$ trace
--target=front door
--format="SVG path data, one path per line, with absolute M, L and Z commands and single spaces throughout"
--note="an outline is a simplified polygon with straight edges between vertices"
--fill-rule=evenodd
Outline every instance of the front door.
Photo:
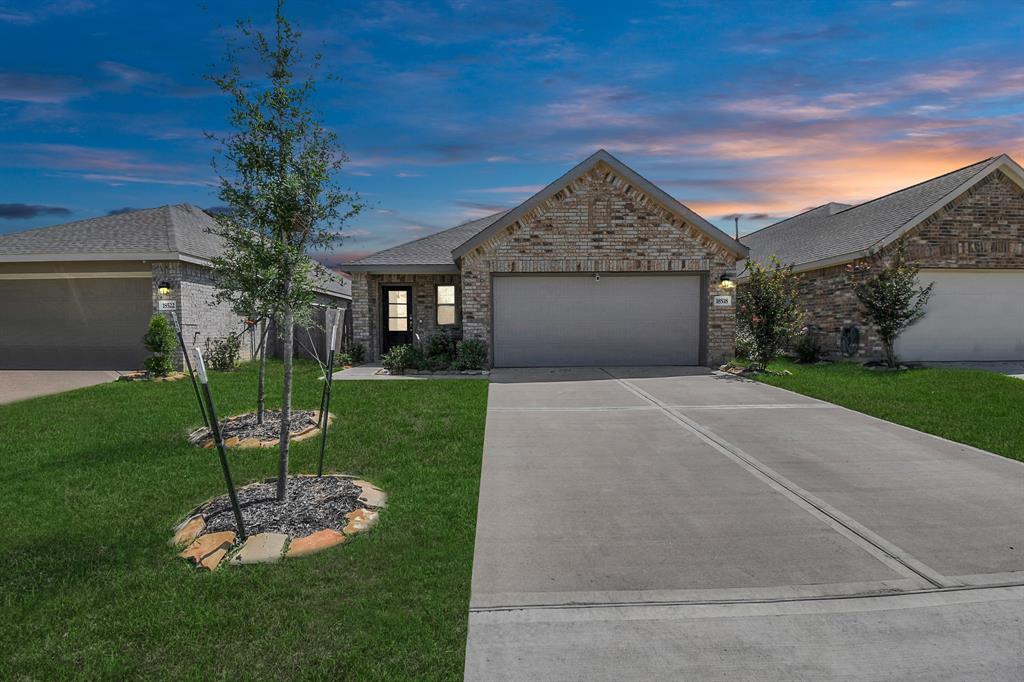
M 382 353 L 386 353 L 391 348 L 399 345 L 412 343 L 412 318 L 411 295 L 412 288 L 408 286 L 386 286 L 381 289 L 384 302 L 382 313 L 383 317 L 382 324 L 383 333 L 382 338 Z

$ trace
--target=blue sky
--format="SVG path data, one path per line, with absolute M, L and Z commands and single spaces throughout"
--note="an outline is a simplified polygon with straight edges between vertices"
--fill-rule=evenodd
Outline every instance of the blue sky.
M 712 221 L 729 230 L 737 213 L 744 233 L 821 202 L 864 200 L 1004 151 L 1024 161 L 1024 2 L 891 0 L 883 2 L 434 2 L 292 2 L 288 5 L 310 51 L 319 50 L 340 81 L 323 84 L 317 97 L 327 123 L 338 132 L 351 159 L 341 182 L 362 194 L 368 208 L 344 230 L 349 235 L 330 261 L 360 255 L 517 204 L 601 146 Z M 189 202 L 206 208 L 217 205 L 210 162 L 212 150 L 202 131 L 224 131 L 226 103 L 202 78 L 223 55 L 223 32 L 242 16 L 267 26 L 274 6 L 271 0 L 241 2 L 57 0 L 0 4 L 0 233 L 95 216 L 125 208 Z

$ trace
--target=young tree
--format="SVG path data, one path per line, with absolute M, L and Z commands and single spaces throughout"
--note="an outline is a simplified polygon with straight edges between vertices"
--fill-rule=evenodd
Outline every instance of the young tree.
M 748 278 L 739 289 L 737 297 L 737 323 L 741 332 L 750 339 L 752 365 L 754 369 L 762 370 L 786 348 L 794 335 L 799 331 L 803 314 L 798 302 L 798 279 L 792 272 L 791 266 L 784 266 L 773 256 L 767 267 L 751 260 L 747 264 Z
M 905 243 L 901 242 L 887 255 L 876 254 L 872 263 L 861 264 L 850 268 L 852 272 L 869 273 L 867 278 L 855 285 L 854 291 L 868 319 L 877 330 L 882 342 L 885 362 L 891 368 L 897 367 L 897 360 L 894 349 L 895 342 L 901 332 L 922 318 L 934 283 L 921 287 L 918 281 L 918 266 L 908 263 Z
M 347 159 L 335 134 L 324 126 L 314 107 L 313 97 L 320 64 L 319 54 L 307 61 L 299 46 L 301 34 L 285 17 L 283 0 L 277 0 L 273 33 L 267 34 L 246 22 L 238 22 L 243 44 L 227 47 L 227 73 L 207 77 L 233 101 L 229 121 L 233 132 L 217 138 L 227 174 L 220 173 L 219 198 L 231 211 L 218 225 L 227 243 L 226 261 L 244 261 L 261 284 L 248 293 L 258 300 L 257 310 L 276 319 L 282 340 L 284 375 L 281 412 L 277 499 L 286 500 L 289 452 L 295 323 L 309 321 L 315 295 L 307 249 L 328 247 L 340 237 L 340 227 L 363 207 L 357 195 L 340 189 L 334 179 Z M 260 75 L 251 78 L 243 76 L 241 63 L 244 59 L 247 72 L 255 67 Z

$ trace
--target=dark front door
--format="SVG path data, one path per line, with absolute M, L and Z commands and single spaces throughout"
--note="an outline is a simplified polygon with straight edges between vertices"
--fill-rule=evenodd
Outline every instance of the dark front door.
M 382 352 L 386 353 L 389 349 L 395 346 L 412 343 L 412 311 L 411 294 L 412 288 L 407 286 L 390 286 L 382 288 L 384 303 L 382 312 L 383 316 L 382 325 L 383 332 L 382 339 Z

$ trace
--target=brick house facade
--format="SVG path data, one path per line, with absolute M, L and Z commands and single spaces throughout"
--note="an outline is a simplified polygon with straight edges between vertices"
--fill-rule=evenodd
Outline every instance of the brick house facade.
M 691 274 L 701 277 L 702 361 L 714 365 L 733 354 L 735 327 L 734 307 L 714 304 L 714 296 L 724 293 L 719 281 L 733 271 L 742 247 L 709 226 L 692 212 L 682 214 L 665 197 L 606 153 L 599 153 L 521 206 L 467 236 L 461 233 L 451 236 L 452 267 L 450 272 L 400 273 L 401 266 L 373 256 L 349 265 L 353 271 L 353 319 L 356 341 L 365 345 L 371 361 L 380 358 L 381 285 L 406 284 L 413 286 L 415 332 L 424 340 L 439 330 L 435 320 L 437 285 L 456 286 L 456 324 L 449 329 L 458 337 L 483 339 L 493 346 L 493 277 L 508 274 Z M 441 267 L 441 263 L 421 263 L 419 267 Z M 425 250 L 424 244 L 412 243 L 412 248 Z M 411 262 L 405 267 L 414 271 L 419 265 Z
M 859 348 L 851 357 L 863 361 L 879 359 L 884 352 L 877 332 L 865 319 L 853 289 L 857 283 L 870 276 L 870 272 L 851 267 L 857 263 L 871 263 L 876 257 L 883 263 L 899 244 L 904 244 L 910 261 L 922 269 L 918 280 L 924 285 L 944 272 L 1024 273 L 1024 192 L 1020 178 L 1014 179 L 1014 165 L 991 164 L 991 168 L 982 168 L 963 192 L 955 188 L 939 200 L 939 207 L 930 207 L 927 216 L 897 231 L 869 256 L 863 253 L 853 258 L 838 258 L 824 267 L 809 267 L 792 258 L 783 262 L 793 263 L 800 278 L 799 290 L 807 325 L 818 334 L 824 350 L 832 356 L 841 356 L 840 334 L 843 327 L 856 326 L 860 336 Z M 745 238 L 753 257 L 763 261 L 770 255 L 770 248 L 756 239 Z M 814 229 L 827 231 L 831 217 L 824 217 Z M 771 235 L 776 244 L 781 244 L 784 237 Z M 969 351 L 965 350 L 963 360 L 972 359 Z M 932 300 L 942 292 L 936 289 Z

